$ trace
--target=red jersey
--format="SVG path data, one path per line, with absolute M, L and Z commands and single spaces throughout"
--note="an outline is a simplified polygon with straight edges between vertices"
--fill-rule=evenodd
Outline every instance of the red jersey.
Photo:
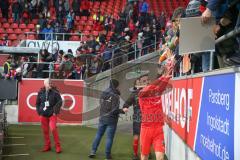
M 150 127 L 163 126 L 164 124 L 164 117 L 162 109 L 161 95 L 162 93 L 166 88 L 168 84 L 170 77 L 169 78 L 163 77 L 161 77 L 155 81 L 141 90 L 139 94 L 139 102 L 142 115 L 142 124 L 141 122 L 142 127 Z

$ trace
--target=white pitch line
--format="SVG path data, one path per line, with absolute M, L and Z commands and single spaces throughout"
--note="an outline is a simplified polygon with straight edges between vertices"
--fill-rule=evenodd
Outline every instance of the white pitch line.
M 26 153 L 28 154 L 16 154 L 6 155 L 2 155 L 2 157 L 11 157 L 24 156 L 30 156 L 30 154 Z
M 26 146 L 26 144 L 7 144 L 3 145 L 3 147 L 18 146 Z
M 6 139 L 23 139 L 25 137 L 3 137 Z

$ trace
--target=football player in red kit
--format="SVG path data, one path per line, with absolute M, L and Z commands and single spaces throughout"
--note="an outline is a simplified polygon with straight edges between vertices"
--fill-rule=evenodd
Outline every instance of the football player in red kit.
M 148 156 L 150 152 L 151 146 L 152 146 L 155 152 L 156 158 L 156 160 L 164 160 L 165 147 L 164 142 L 164 135 L 163 131 L 164 119 L 162 108 L 161 99 L 161 95 L 162 93 L 166 88 L 169 83 L 169 81 L 171 77 L 173 68 L 174 68 L 173 61 L 164 65 L 159 66 L 159 73 L 161 76 L 150 84 L 142 89 L 139 93 L 139 99 L 140 109 L 142 114 L 141 131 L 140 135 L 141 153 L 141 160 L 148 160 Z

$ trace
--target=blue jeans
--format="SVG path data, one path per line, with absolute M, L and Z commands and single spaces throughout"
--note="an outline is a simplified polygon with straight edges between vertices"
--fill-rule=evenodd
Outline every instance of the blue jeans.
M 205 72 L 209 71 L 210 69 L 210 53 L 209 52 L 206 52 L 202 53 L 202 71 Z
M 115 133 L 117 126 L 117 124 L 113 125 L 110 125 L 104 124 L 100 122 L 99 121 L 98 130 L 96 136 L 92 145 L 92 152 L 95 153 L 96 153 L 97 149 L 99 145 L 103 135 L 104 135 L 104 134 L 106 130 L 107 138 L 106 136 L 106 141 L 105 152 L 106 156 L 110 156 L 111 154 L 111 150 L 112 146 Z

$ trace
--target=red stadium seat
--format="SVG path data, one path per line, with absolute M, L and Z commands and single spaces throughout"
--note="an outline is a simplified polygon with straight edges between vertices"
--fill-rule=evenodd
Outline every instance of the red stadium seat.
M 93 21 L 89 20 L 87 21 L 87 25 L 93 25 Z
M 31 40 L 35 40 L 35 38 L 36 40 L 35 35 L 31 34 L 29 35 L 28 35 L 27 39 Z
M 84 16 L 82 16 L 81 19 L 83 21 L 87 21 L 88 19 L 88 17 Z
M 14 23 L 14 22 L 13 18 L 9 18 L 11 19 L 8 19 L 8 23 Z
M 26 33 L 27 32 L 31 32 L 31 30 L 27 28 L 26 28 L 22 31 Z
M 10 28 L 10 24 L 8 23 L 4 23 L 3 26 L 3 28 L 8 29 L 6 28 Z
M 80 21 L 80 17 L 78 16 L 76 16 L 75 19 L 76 21 Z
M 37 23 L 38 25 L 38 19 L 33 19 L 32 22 L 32 24 L 36 25 Z
M 99 32 L 97 31 L 93 31 L 93 35 L 97 37 L 99 34 Z
M 79 25 L 78 28 L 78 30 L 83 31 L 84 30 L 84 26 L 83 25 Z
M 23 29 L 27 28 L 26 24 L 23 23 L 19 25 L 19 28 Z
M 8 37 L 9 40 L 17 40 L 17 35 L 15 34 L 10 34 Z
M 18 28 L 13 31 L 17 34 L 22 34 L 22 30 Z
M 15 29 L 18 28 L 18 24 L 16 23 L 12 23 L 11 28 Z
M 85 26 L 84 30 L 89 31 L 93 30 L 92 29 L 92 26 L 88 25 L 86 26 Z
M 35 25 L 33 24 L 28 24 L 27 27 L 29 29 L 35 29 Z
M 7 35 L 8 34 L 13 34 L 14 33 L 13 29 L 9 28 L 6 30 Z
M 4 32 L 6 31 L 2 28 L 0 28 L 0 34 L 6 33 Z
M 69 39 L 72 41 L 80 41 L 80 40 L 79 36 L 73 36 Z
M 86 30 L 82 33 L 86 36 L 87 36 L 91 33 L 87 30 Z

